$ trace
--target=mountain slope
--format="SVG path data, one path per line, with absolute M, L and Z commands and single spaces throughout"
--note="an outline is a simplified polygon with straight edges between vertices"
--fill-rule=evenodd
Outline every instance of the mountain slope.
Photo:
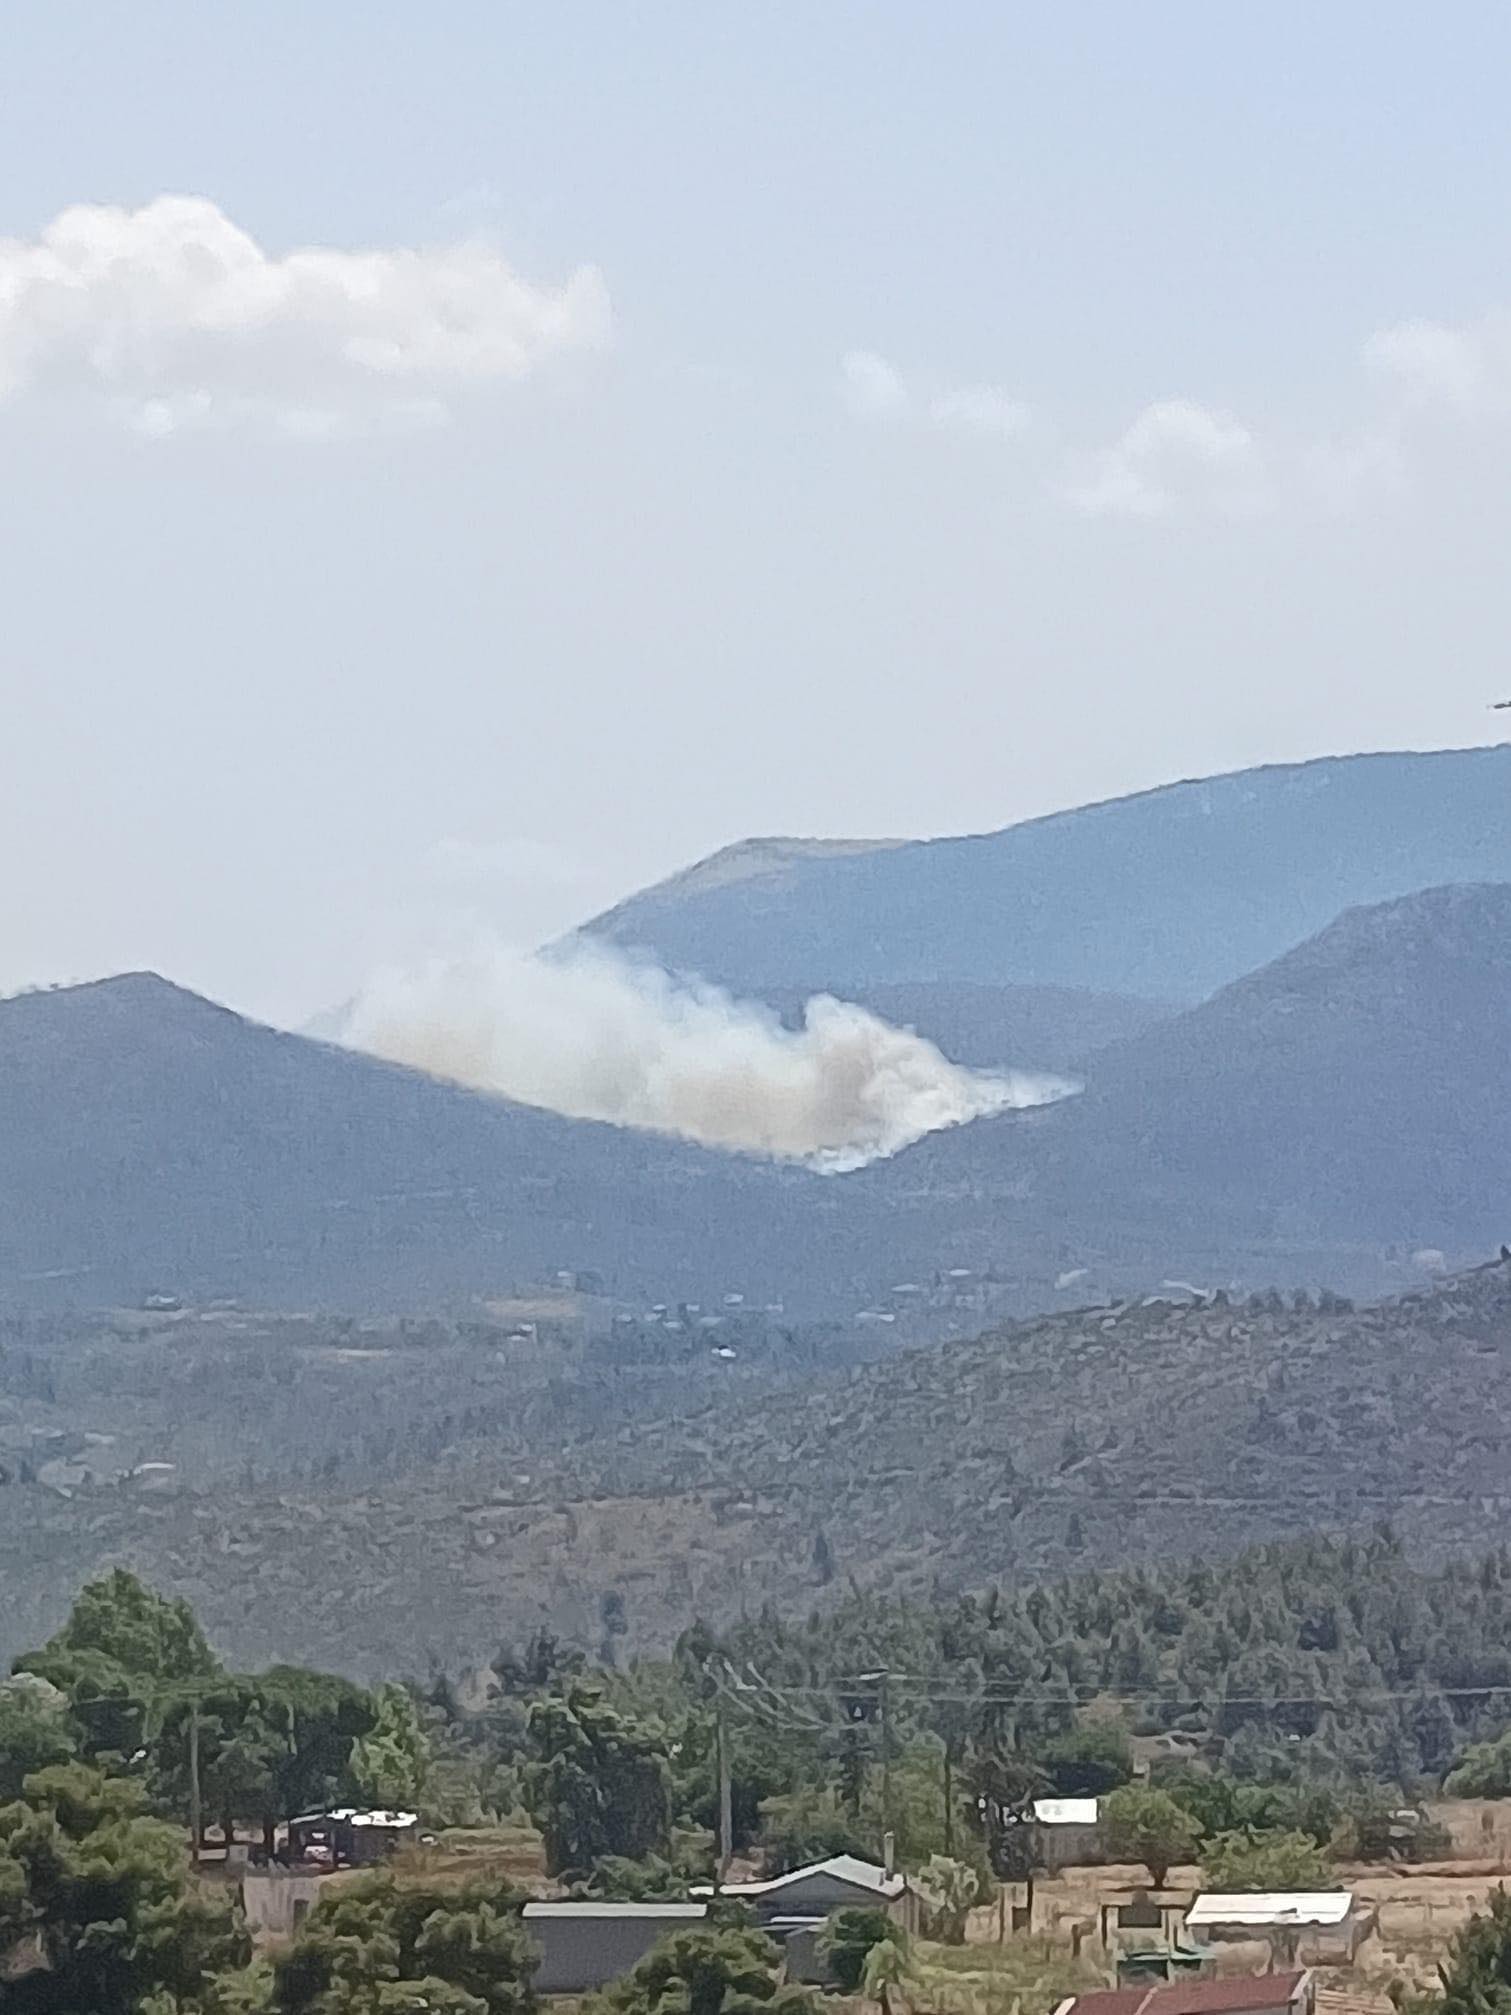
M 617 1596 L 633 1648 L 665 1648 L 696 1614 L 726 1622 L 772 1601 L 791 1614 L 830 1600 L 849 1583 L 880 1591 L 989 1586 L 1062 1569 L 1235 1552 L 1261 1538 L 1369 1528 L 1386 1516 L 1418 1557 L 1499 1543 L 1511 1505 L 1511 1267 L 1502 1264 L 1379 1309 L 1139 1305 L 1085 1309 L 760 1389 L 716 1391 L 706 1375 L 659 1414 L 641 1405 L 641 1368 L 598 1357 L 556 1370 L 547 1390 L 519 1395 L 496 1375 L 494 1354 L 365 1332 L 356 1351 L 346 1330 L 241 1341 L 295 1396 L 302 1433 L 296 1450 L 245 1437 L 260 1382 L 223 1368 L 212 1381 L 193 1360 L 195 1404 L 223 1407 L 222 1463 L 150 1498 L 129 1478 L 72 1498 L 27 1481 L 0 1487 L 1 1656 L 55 1628 L 73 1586 L 105 1564 L 126 1564 L 190 1597 L 214 1638 L 239 1660 L 302 1657 L 369 1674 L 482 1661 L 544 1622 L 596 1647 L 606 1596 Z M 168 1339 L 125 1380 L 89 1387 L 48 1424 L 113 1433 L 128 1390 L 140 1411 L 156 1407 L 169 1448 L 183 1409 L 182 1340 Z
M 0 1300 L 104 1302 L 164 1289 L 191 1295 L 253 1295 L 274 1305 L 439 1306 L 570 1268 L 598 1267 L 624 1293 L 726 1283 L 749 1250 L 777 1269 L 789 1244 L 802 1265 L 804 1198 L 818 1178 L 487 1098 L 357 1055 L 259 1026 L 147 973 L 0 1001 Z
M 982 1069 L 1014 1068 L 1055 1072 L 1075 1069 L 1096 1052 L 1140 1034 L 1175 1012 L 1172 1006 L 1137 997 L 1078 988 L 993 985 L 957 981 L 852 983 L 840 980 L 815 987 L 768 989 L 767 998 L 789 1026 L 799 1026 L 806 1001 L 817 991 L 859 1003 L 893 1025 L 917 1030 L 956 1062 Z
M 1031 1216 L 1062 1221 L 1079 1240 L 1113 1224 L 1122 1236 L 1201 1243 L 1214 1255 L 1240 1237 L 1300 1244 L 1442 1245 L 1460 1250 L 1497 1243 L 1511 1228 L 1511 885 L 1440 888 L 1345 914 L 1322 933 L 1197 1007 L 1097 1055 L 1082 1097 L 1012 1134 L 990 1122 L 921 1144 L 874 1180 L 962 1194 L 962 1212 L 987 1222 L 1008 1196 L 1026 1197 Z
M 855 985 L 913 980 L 1060 985 L 1193 1002 L 1321 929 L 1343 909 L 1450 882 L 1511 879 L 1511 746 L 1434 753 L 1349 756 L 1188 782 L 971 837 L 941 839 L 841 855 L 747 860 L 738 878 L 689 874 L 633 897 L 583 928 L 621 944 L 649 949 L 668 964 L 747 991 L 819 985 L 836 973 Z

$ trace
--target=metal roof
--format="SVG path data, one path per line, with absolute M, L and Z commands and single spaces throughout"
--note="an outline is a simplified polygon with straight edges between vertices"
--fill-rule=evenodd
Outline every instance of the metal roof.
M 1240 1924 L 1262 1926 L 1308 1925 L 1336 1925 L 1345 1921 L 1354 1905 L 1351 1892 L 1344 1890 L 1327 1892 L 1206 1893 L 1198 1897 L 1187 1913 L 1186 1924 L 1193 1928 L 1214 1924 Z
M 840 1854 L 769 1879 L 723 1884 L 718 1893 L 736 1897 L 756 1897 L 774 1894 L 803 1881 L 822 1876 L 889 1898 L 899 1895 L 907 1887 L 905 1878 L 897 1874 L 888 1875 L 883 1867 L 848 1854 Z M 711 1886 L 701 1884 L 694 1893 L 713 1894 Z
M 706 1915 L 707 1906 L 701 1903 L 574 1900 L 531 1901 L 524 1904 L 522 1914 L 524 1918 L 631 1919 L 665 1919 L 685 1921 L 701 1921 Z
M 1062 2001 L 1055 2015 L 1249 2015 L 1249 2011 L 1284 2010 L 1296 2001 L 1307 1975 L 1299 1972 L 1242 1977 L 1186 1980 L 1177 1983 L 1094 1991 Z

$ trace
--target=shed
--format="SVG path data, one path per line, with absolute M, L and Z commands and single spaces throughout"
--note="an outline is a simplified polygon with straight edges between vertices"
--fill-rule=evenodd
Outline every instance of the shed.
M 1196 1898 L 1185 1918 L 1187 1932 L 1211 1942 L 1261 1937 L 1286 1958 L 1351 1963 L 1361 1939 L 1372 1926 L 1373 1916 L 1358 1909 L 1351 1891 L 1338 1890 L 1319 1892 L 1204 1893 Z
M 1033 1807 L 1034 1819 L 1039 1830 L 1041 1864 L 1050 1872 L 1069 1866 L 1092 1864 L 1102 1858 L 1099 1801 L 1094 1797 L 1051 1797 L 1036 1800 Z
M 679 1929 L 700 1927 L 708 1911 L 705 1903 L 574 1901 L 528 1901 L 521 1911 L 525 1928 L 540 1957 L 534 1985 L 543 1994 L 581 1994 L 596 1991 L 632 1970 L 662 1937 Z

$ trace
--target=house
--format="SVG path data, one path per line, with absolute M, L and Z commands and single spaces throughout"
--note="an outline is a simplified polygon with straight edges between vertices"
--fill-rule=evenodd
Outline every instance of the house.
M 1312 1975 L 1304 1970 L 1228 1979 L 1195 1979 L 1168 1984 L 1140 1985 L 1090 1992 L 1068 1998 L 1059 2004 L 1054 2015 L 1314 2015 L 1315 1995 Z
M 383 1859 L 400 1847 L 418 1838 L 419 1816 L 411 1812 L 341 1808 L 330 1811 L 309 1813 L 290 1820 L 284 1830 L 288 1857 L 294 1861 L 317 1860 L 332 1866 L 366 1866 Z
M 823 1920 L 839 1909 L 859 1907 L 880 1908 L 911 1932 L 919 1929 L 919 1895 L 904 1876 L 850 1854 L 840 1854 L 773 1878 L 720 1885 L 719 1894 L 749 1903 L 760 1923 L 767 1926 L 775 1920 Z M 694 1889 L 693 1895 L 711 1896 L 711 1888 Z
M 1274 1956 L 1290 1961 L 1351 1963 L 1362 1938 L 1373 1928 L 1373 1914 L 1359 1910 L 1349 1890 L 1318 1892 L 1264 1892 L 1229 1894 L 1209 1893 L 1198 1896 L 1185 1917 L 1186 1931 L 1192 1938 L 1209 1943 L 1246 1939 L 1266 1939 Z
M 1092 1864 L 1102 1858 L 1099 1801 L 1094 1797 L 1049 1797 L 1035 1800 L 1033 1811 L 1039 1833 L 1040 1863 L 1050 1873 L 1069 1866 Z
M 541 1956 L 533 1985 L 539 1993 L 576 1995 L 597 1991 L 630 1971 L 663 1936 L 681 1929 L 701 1927 L 708 1911 L 705 1902 L 651 1903 L 588 1900 L 584 1901 L 532 1901 L 524 1904 L 522 1915 L 526 1931 Z

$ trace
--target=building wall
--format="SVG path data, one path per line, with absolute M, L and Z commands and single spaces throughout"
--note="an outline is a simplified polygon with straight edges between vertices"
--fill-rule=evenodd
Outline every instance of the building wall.
M 298 1924 L 318 1899 L 323 1877 L 318 1873 L 270 1868 L 260 1870 L 246 1869 L 240 1883 L 243 1908 L 252 1934 L 258 1939 L 291 1937 Z
M 756 1900 L 757 1915 L 762 1921 L 777 1916 L 827 1916 L 842 1908 L 880 1908 L 910 1931 L 917 1930 L 918 1900 L 911 1887 L 906 1887 L 895 1897 L 889 1900 L 878 1897 L 875 1893 L 827 1874 L 815 1874 Z
M 700 1928 L 697 1921 L 662 1918 L 593 1918 L 575 1917 L 525 1919 L 525 1928 L 542 1956 L 534 1983 L 538 1993 L 570 1994 L 594 1991 L 629 1972 L 662 1937 L 683 1930 Z

